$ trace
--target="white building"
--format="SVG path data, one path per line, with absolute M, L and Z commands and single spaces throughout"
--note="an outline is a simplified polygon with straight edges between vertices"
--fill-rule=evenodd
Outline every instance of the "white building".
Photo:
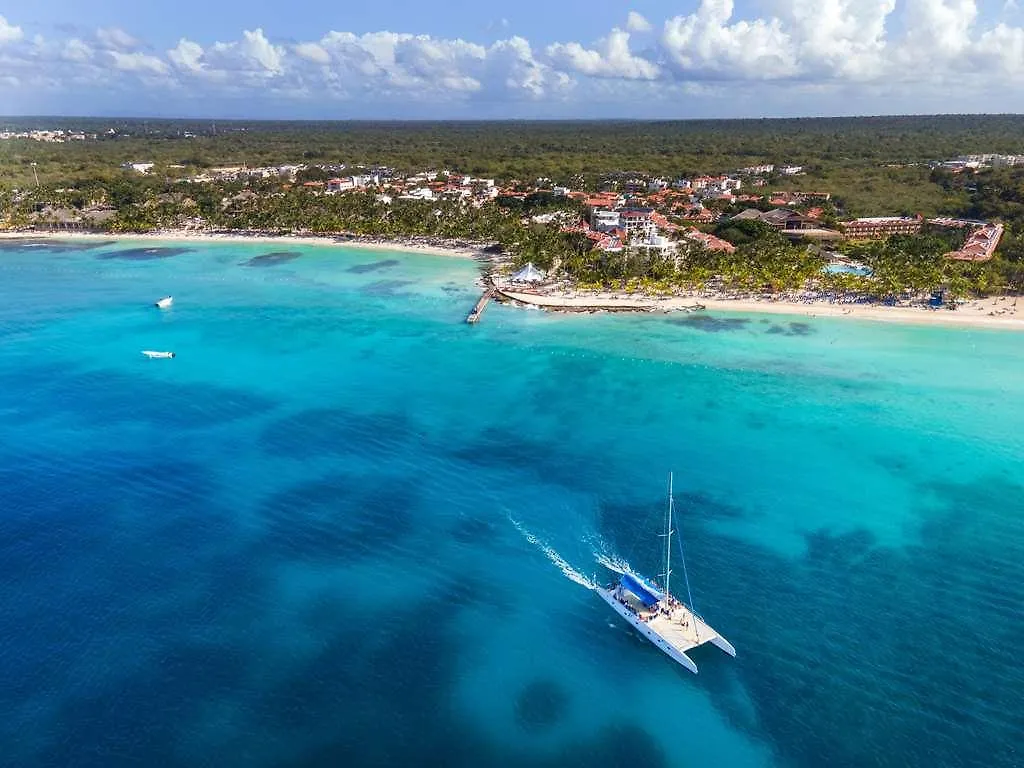
M 627 237 L 631 242 L 634 240 L 649 241 L 652 236 L 656 235 L 656 227 L 652 218 L 653 210 L 636 208 L 620 212 L 621 227 L 626 231 Z
M 145 163 L 139 163 L 125 162 L 121 167 L 126 170 L 131 170 L 143 174 L 147 174 L 153 168 L 155 164 L 151 162 Z
M 414 200 L 433 200 L 435 197 L 433 191 L 426 187 L 410 189 L 406 194 L 402 195 L 399 199 Z
M 648 235 L 646 239 L 639 239 L 635 238 L 630 241 L 630 247 L 642 248 L 648 250 L 656 250 L 663 254 L 673 253 L 676 249 L 676 243 L 664 236 L 653 233 Z
M 593 209 L 591 217 L 591 228 L 596 231 L 601 232 L 608 232 L 621 226 L 621 217 L 618 211 L 602 209 Z

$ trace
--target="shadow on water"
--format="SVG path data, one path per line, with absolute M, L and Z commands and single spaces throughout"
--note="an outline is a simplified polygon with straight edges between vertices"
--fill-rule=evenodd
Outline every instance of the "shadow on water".
M 96 259 L 107 260 L 146 261 L 168 258 L 192 252 L 193 249 L 185 247 L 141 247 L 107 251 L 97 255 Z
M 346 272 L 354 274 L 365 274 L 388 269 L 400 265 L 400 261 L 393 259 L 387 259 L 368 263 L 355 265 L 345 270 Z
M 723 318 L 701 313 L 699 314 L 688 314 L 682 317 L 671 317 L 665 321 L 669 324 L 709 333 L 733 332 L 745 329 L 751 321 L 744 318 Z
M 276 251 L 255 256 L 241 263 L 240 265 L 250 267 L 270 267 L 290 262 L 297 259 L 302 255 L 298 252 L 286 251 Z

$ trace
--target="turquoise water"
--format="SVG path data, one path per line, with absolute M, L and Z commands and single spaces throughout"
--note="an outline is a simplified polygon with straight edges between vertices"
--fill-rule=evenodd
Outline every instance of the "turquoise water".
M 2 763 L 52 766 L 277 765 L 1010 766 L 1023 763 L 1024 529 L 1024 336 L 1011 333 L 768 316 L 559 316 L 492 305 L 477 328 L 462 323 L 476 298 L 474 262 L 428 256 L 258 244 L 33 246 L 0 242 L 0 682 Z M 692 652 L 701 674 L 690 676 L 628 630 L 586 585 L 608 557 L 655 574 L 667 471 L 674 470 L 696 608 L 738 648 L 735 660 L 710 647 Z M 146 360 L 141 349 L 175 350 L 175 360 Z M 149 305 L 165 293 L 177 298 L 167 312 Z
M 872 274 L 872 270 L 868 267 L 852 265 L 840 263 L 826 265 L 823 269 L 824 272 L 835 274 L 851 274 L 861 276 L 868 276 Z

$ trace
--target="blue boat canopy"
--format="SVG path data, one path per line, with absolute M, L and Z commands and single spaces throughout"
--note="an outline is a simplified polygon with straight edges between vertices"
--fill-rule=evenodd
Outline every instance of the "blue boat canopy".
M 634 595 L 647 607 L 651 607 L 657 604 L 662 597 L 661 593 L 647 585 L 637 578 L 628 574 L 622 574 L 620 581 L 620 585 Z

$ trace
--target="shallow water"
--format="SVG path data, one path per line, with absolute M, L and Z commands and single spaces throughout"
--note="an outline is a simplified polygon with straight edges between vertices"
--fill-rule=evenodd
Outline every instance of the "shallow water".
M 771 316 L 563 316 L 491 306 L 477 328 L 462 322 L 477 296 L 473 261 L 333 248 L 215 244 L 163 251 L 133 243 L 51 247 L 0 242 L 0 545 L 0 743 L 6 760 L 22 765 L 441 765 L 1008 766 L 1021 764 L 1024 567 L 1024 355 L 1016 333 Z M 610 577 L 599 561 L 622 561 L 654 574 L 667 471 L 674 471 L 695 605 L 740 651 L 734 660 L 709 647 L 692 652 L 701 674 L 690 676 L 628 630 L 586 585 Z M 147 360 L 141 349 L 173 349 L 175 360 Z M 162 312 L 151 303 L 170 293 L 176 303 Z

